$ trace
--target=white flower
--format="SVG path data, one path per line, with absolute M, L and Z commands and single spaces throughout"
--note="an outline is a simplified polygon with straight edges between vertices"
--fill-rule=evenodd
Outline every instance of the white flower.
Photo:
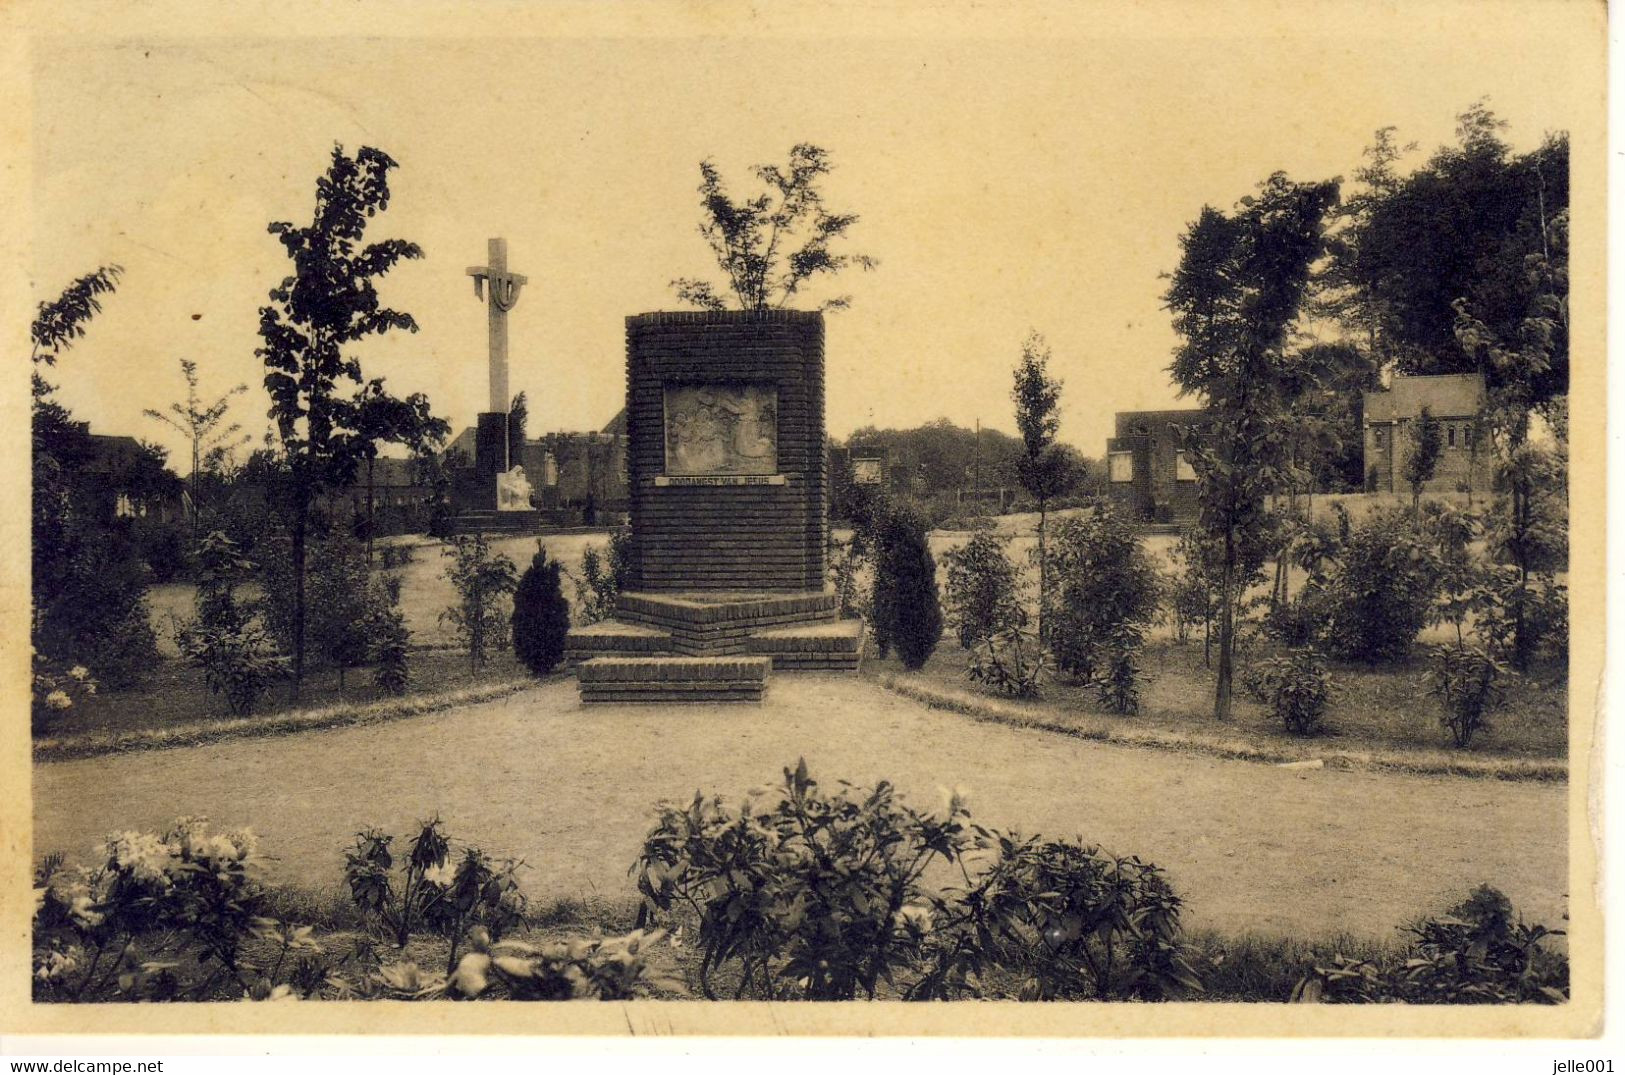
M 910 904 L 900 908 L 894 919 L 894 927 L 903 929 L 922 934 L 930 929 L 932 920 L 930 908 L 919 904 Z
M 72 701 L 66 692 L 60 689 L 54 689 L 45 698 L 45 705 L 51 709 L 64 710 L 72 707 Z
M 449 887 L 454 879 L 455 871 L 449 862 L 425 870 L 423 876 L 425 881 L 438 887 Z
M 65 977 L 78 968 L 84 951 L 78 946 L 72 946 L 66 952 L 55 950 L 44 953 L 36 953 L 37 966 L 34 975 L 42 981 L 50 981 Z
M 491 957 L 485 953 L 470 952 L 461 958 L 450 980 L 451 988 L 467 997 L 476 997 L 488 987 L 489 981 L 488 974 L 491 963 Z
M 88 929 L 96 927 L 103 922 L 105 915 L 92 909 L 94 904 L 89 895 L 79 895 L 74 898 L 70 907 L 70 916 L 83 928 Z
M 87 680 L 89 676 L 89 670 L 85 667 L 81 665 L 76 665 L 69 671 L 69 675 L 74 679 L 78 681 L 83 682 Z
M 951 789 L 939 785 L 938 790 L 948 815 L 953 816 L 968 813 L 968 791 L 961 786 L 957 785 Z
M 149 882 L 165 881 L 173 850 L 154 834 L 127 831 L 109 839 L 106 849 L 108 858 L 138 881 Z

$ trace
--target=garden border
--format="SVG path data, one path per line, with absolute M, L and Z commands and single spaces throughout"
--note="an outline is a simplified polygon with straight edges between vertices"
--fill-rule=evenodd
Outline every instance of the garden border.
M 558 676 L 517 678 L 453 691 L 412 695 L 357 705 L 342 704 L 315 709 L 290 710 L 261 716 L 225 718 L 154 729 L 89 733 L 59 738 L 41 738 L 33 743 L 34 764 L 142 750 L 157 750 L 201 745 L 227 739 L 277 736 L 336 727 L 380 723 L 498 699 L 547 683 Z
M 1440 750 L 1418 750 L 1413 752 L 1273 749 L 1249 743 L 1239 738 L 1202 738 L 1171 731 L 1134 725 L 1132 717 L 1111 717 L 1085 712 L 1065 713 L 1048 706 L 1024 706 L 929 684 L 920 679 L 885 671 L 874 678 L 882 688 L 933 708 L 962 714 L 977 720 L 1126 746 L 1199 753 L 1226 759 L 1281 765 L 1320 760 L 1328 770 L 1377 770 L 1424 775 L 1446 775 L 1472 778 L 1567 783 L 1570 765 L 1564 760 L 1504 759 L 1464 756 Z

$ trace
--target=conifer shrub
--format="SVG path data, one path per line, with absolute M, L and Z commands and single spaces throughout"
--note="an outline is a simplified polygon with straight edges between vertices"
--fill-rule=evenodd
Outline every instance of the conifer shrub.
M 520 661 L 536 675 L 544 675 L 554 670 L 564 658 L 566 636 L 570 628 L 570 609 L 562 588 L 561 565 L 556 561 L 549 560 L 539 541 L 538 549 L 530 565 L 521 577 L 514 595 L 512 633 L 515 652 Z
M 935 560 L 930 552 L 925 525 L 911 509 L 892 505 L 876 523 L 872 609 L 874 638 L 882 658 L 894 647 L 905 669 L 917 670 L 925 664 L 942 636 L 943 622 L 937 586 Z

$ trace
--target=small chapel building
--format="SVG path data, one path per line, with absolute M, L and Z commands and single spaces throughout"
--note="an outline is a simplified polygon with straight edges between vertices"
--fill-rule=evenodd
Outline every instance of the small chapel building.
M 1483 375 L 1471 373 L 1421 376 L 1395 375 L 1387 388 L 1362 393 L 1362 416 L 1364 457 L 1367 491 L 1383 493 L 1406 492 L 1405 465 L 1415 444 L 1422 410 L 1426 408 L 1440 427 L 1442 450 L 1434 477 L 1424 484 L 1424 492 L 1481 491 L 1488 487 L 1491 471 L 1483 444 L 1478 442 L 1477 420 L 1483 410 L 1486 394 Z

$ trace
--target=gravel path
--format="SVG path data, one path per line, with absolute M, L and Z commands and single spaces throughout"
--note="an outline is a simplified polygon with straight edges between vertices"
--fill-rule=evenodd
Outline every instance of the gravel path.
M 452 835 L 527 861 L 526 888 L 535 897 L 634 895 L 627 872 L 659 798 L 687 799 L 696 788 L 736 797 L 805 755 L 814 776 L 825 782 L 891 780 L 913 803 L 930 806 L 948 785 L 966 788 L 975 819 L 996 826 L 1084 839 L 1164 865 L 1188 903 L 1190 925 L 1323 936 L 1340 931 L 1384 938 L 1416 915 L 1438 909 L 1482 879 L 1501 887 L 1530 919 L 1560 926 L 1567 883 L 1564 785 L 1335 771 L 1292 771 L 1251 763 L 1108 745 L 973 721 L 893 696 L 854 676 L 779 676 L 763 705 L 715 708 L 581 707 L 568 680 L 491 703 L 373 726 L 39 765 L 34 768 L 35 848 L 83 856 L 110 829 L 161 827 L 178 815 L 203 814 L 221 826 L 255 828 L 278 879 L 316 888 L 339 884 L 343 847 L 367 824 L 404 834 L 415 819 L 439 813 Z

